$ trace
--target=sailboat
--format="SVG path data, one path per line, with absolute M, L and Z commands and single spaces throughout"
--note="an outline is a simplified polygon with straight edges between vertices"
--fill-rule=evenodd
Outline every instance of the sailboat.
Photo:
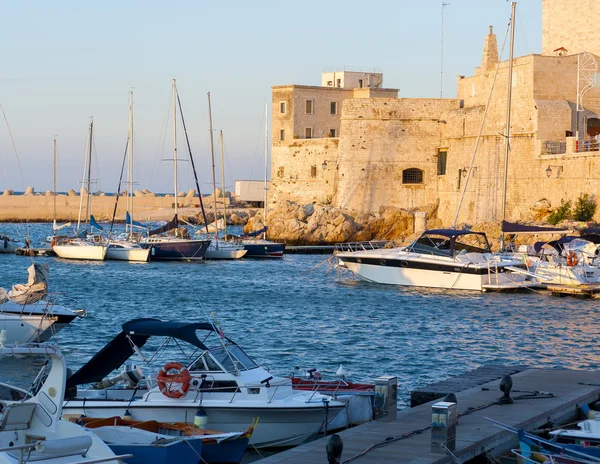
M 244 256 L 247 252 L 242 244 L 228 242 L 219 238 L 219 222 L 217 218 L 216 180 L 215 171 L 215 161 L 213 141 L 212 116 L 211 112 L 210 93 L 209 91 L 208 96 L 209 121 L 210 141 L 212 161 L 213 197 L 215 225 L 215 237 L 212 241 L 206 253 L 206 258 L 214 260 L 233 259 L 238 259 Z M 223 135 L 221 130 L 220 135 L 221 148 L 222 168 L 222 192 L 224 187 L 224 160 Z M 223 198 L 223 218 L 222 222 L 225 230 L 226 226 L 225 196 Z
M 52 239 L 57 236 L 57 232 L 63 229 L 71 226 L 71 221 L 61 225 L 57 225 L 57 190 L 56 186 L 57 176 L 57 142 L 55 138 L 53 142 L 54 147 L 53 154 L 53 205 L 53 235 L 46 238 L 48 243 L 52 243 Z
M 268 185 L 267 181 L 268 163 L 268 149 L 269 145 L 268 130 L 268 104 L 265 102 L 265 148 L 264 161 L 265 165 L 264 178 L 264 201 L 263 222 L 264 226 L 263 230 L 248 234 L 244 237 L 254 237 L 254 238 L 241 240 L 247 253 L 244 257 L 251 258 L 282 258 L 286 245 L 266 240 L 267 220 L 267 203 Z M 261 234 L 263 235 L 262 239 L 256 238 Z
M 150 248 L 151 260 L 203 260 L 210 244 L 210 240 L 199 240 L 191 239 L 186 228 L 179 228 L 178 209 L 178 202 L 177 198 L 178 188 L 177 133 L 177 108 L 178 96 L 175 78 L 172 82 L 173 102 L 173 138 L 174 144 L 173 148 L 174 178 L 174 215 L 173 219 L 162 226 L 150 231 L 147 237 L 143 239 L 140 243 L 143 247 Z M 175 235 L 166 235 L 168 231 L 175 231 Z
M 129 99 L 129 126 L 126 155 L 128 162 L 128 183 L 127 196 L 128 200 L 127 211 L 126 231 L 127 237 L 123 239 L 109 237 L 109 243 L 105 259 L 142 262 L 147 262 L 149 258 L 150 248 L 144 248 L 132 240 L 133 230 L 133 221 L 130 215 L 133 215 L 133 92 L 130 90 Z M 119 198 L 119 192 L 116 197 L 115 202 L 115 213 Z
M 91 172 L 93 141 L 93 118 L 90 122 L 88 133 L 88 146 L 86 152 L 86 157 L 84 163 L 84 172 L 80 196 L 80 205 L 77 229 L 75 237 L 63 238 L 55 238 L 52 244 L 52 248 L 58 257 L 68 259 L 95 260 L 104 260 L 107 249 L 107 244 L 105 239 L 98 235 L 89 237 L 88 233 L 92 233 L 94 228 L 102 231 L 102 229 L 93 217 L 91 209 Z M 85 212 L 85 229 L 81 230 L 81 217 L 83 209 L 84 186 L 87 182 L 87 186 Z

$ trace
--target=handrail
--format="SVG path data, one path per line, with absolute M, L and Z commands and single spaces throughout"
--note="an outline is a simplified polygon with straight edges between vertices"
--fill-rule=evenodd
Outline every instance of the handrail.
M 365 251 L 387 249 L 391 248 L 396 247 L 394 241 L 364 241 L 360 242 L 335 243 L 335 251 L 342 252 L 348 252 Z

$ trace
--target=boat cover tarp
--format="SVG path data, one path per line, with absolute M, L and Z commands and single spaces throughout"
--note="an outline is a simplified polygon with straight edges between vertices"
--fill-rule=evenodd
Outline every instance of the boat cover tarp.
M 186 342 L 203 350 L 208 349 L 197 337 L 196 330 L 202 330 L 215 331 L 214 325 L 207 323 L 167 322 L 151 318 L 142 318 L 129 321 L 122 325 L 123 331 L 118 335 L 95 355 L 89 361 L 67 380 L 67 386 L 87 384 L 100 381 L 116 369 L 123 365 L 135 351 L 127 337 L 138 347 L 142 347 L 151 336 L 172 337 Z
M 477 232 L 466 229 L 462 230 L 454 229 L 434 229 L 430 230 L 426 230 L 423 235 L 435 234 L 450 237 L 458 236 L 462 235 L 471 234 L 486 235 L 482 232 Z
M 582 231 L 582 235 L 585 234 L 589 234 L 600 235 L 600 228 L 596 227 L 589 227 L 583 230 Z
M 128 211 L 126 213 L 126 223 L 140 228 L 147 228 L 147 225 L 144 224 L 134 220 L 132 218 Z
M 7 292 L 4 288 L 0 288 L 0 304 L 9 300 L 17 304 L 30 304 L 35 303 L 41 300 L 46 296 L 48 291 L 49 265 L 33 264 L 27 269 L 29 275 L 27 284 L 17 284 L 13 285 L 11 291 Z
M 90 215 L 90 226 L 101 231 L 103 230 L 103 227 L 99 225 L 93 215 Z
M 548 245 L 556 249 L 559 253 L 563 251 L 565 244 L 575 239 L 580 238 L 573 236 L 566 236 L 554 241 L 546 242 L 541 241 L 534 244 L 534 248 L 536 252 L 540 252 L 544 245 Z
M 241 235 L 242 238 L 255 237 L 260 235 L 264 233 L 268 230 L 268 227 L 266 226 L 261 229 L 257 231 L 251 232 L 244 234 Z
M 525 225 L 516 223 L 512 223 L 507 221 L 502 221 L 502 225 L 501 228 L 502 232 L 514 234 L 538 234 L 542 233 L 561 234 L 566 234 L 571 232 L 570 230 L 550 227 Z
M 177 214 L 176 214 L 173 219 L 162 226 L 148 232 L 150 233 L 147 233 L 151 236 L 168 232 L 169 230 L 176 229 L 178 226 L 178 218 Z

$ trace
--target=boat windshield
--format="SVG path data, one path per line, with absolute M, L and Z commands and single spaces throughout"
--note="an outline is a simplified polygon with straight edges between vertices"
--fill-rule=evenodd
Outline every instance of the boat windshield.
M 238 345 L 227 345 L 214 347 L 202 353 L 199 357 L 190 367 L 190 371 L 212 371 L 210 372 L 221 371 L 230 372 L 248 370 L 258 367 L 253 361 Z
M 407 248 L 407 251 L 411 251 L 416 253 L 431 254 L 441 256 L 451 256 L 451 241 L 450 237 L 434 234 L 424 234 Z
M 456 236 L 454 244 L 454 253 L 457 254 L 464 250 L 469 253 L 471 252 L 480 253 L 490 253 L 491 251 L 485 235 L 473 233 Z

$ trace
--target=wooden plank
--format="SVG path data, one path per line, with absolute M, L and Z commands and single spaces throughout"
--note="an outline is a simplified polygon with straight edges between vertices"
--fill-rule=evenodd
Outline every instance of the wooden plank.
M 516 436 L 493 425 L 486 416 L 516 427 L 531 430 L 544 426 L 549 421 L 560 422 L 575 419 L 578 404 L 597 402 L 600 396 L 597 373 L 584 371 L 528 369 L 513 375 L 514 390 L 521 391 L 513 393 L 514 405 L 499 405 L 496 400 L 503 394 L 499 391 L 499 381 L 494 381 L 457 393 L 459 414 L 463 414 L 458 421 L 456 449 L 452 452 L 463 462 L 485 453 L 496 455 L 507 451 L 516 446 Z M 356 458 L 353 462 L 358 464 L 385 463 L 438 464 L 451 462 L 446 454 L 431 453 L 430 442 L 431 402 L 420 406 L 399 412 L 396 420 L 391 422 L 375 421 L 340 432 L 344 445 L 342 460 L 354 457 L 376 444 L 385 444 Z M 328 441 L 326 437 L 321 439 L 269 457 L 258 462 L 266 464 L 284 463 L 291 464 L 326 461 L 325 447 Z M 555 396 L 541 399 L 526 399 L 525 392 L 548 390 Z

